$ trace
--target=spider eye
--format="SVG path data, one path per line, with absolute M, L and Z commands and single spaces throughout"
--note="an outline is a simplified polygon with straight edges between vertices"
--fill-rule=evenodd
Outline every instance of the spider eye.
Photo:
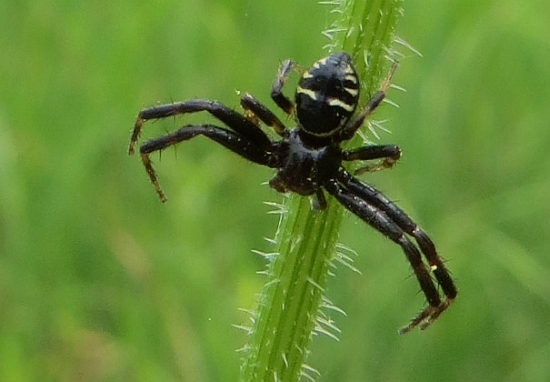
M 310 69 L 304 73 L 298 84 L 295 97 L 297 118 L 301 128 L 309 134 L 319 137 L 324 137 L 332 135 L 340 130 L 353 114 L 357 105 L 359 94 L 359 81 L 348 54 L 343 52 L 333 54 L 314 63 Z

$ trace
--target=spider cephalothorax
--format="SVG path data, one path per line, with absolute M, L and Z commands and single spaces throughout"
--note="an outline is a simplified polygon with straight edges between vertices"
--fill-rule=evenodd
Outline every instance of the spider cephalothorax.
M 360 84 L 349 55 L 341 51 L 319 60 L 302 74 L 296 90 L 294 103 L 282 93 L 283 84 L 295 64 L 289 60 L 284 61 L 272 86 L 271 97 L 277 105 L 296 120 L 296 126 L 288 130 L 277 116 L 248 93 L 241 98 L 244 116 L 216 101 L 196 99 L 148 108 L 139 113 L 130 142 L 129 153 L 133 153 L 144 121 L 169 117 L 174 115 L 207 111 L 225 125 L 225 127 L 210 124 L 186 125 L 175 131 L 144 143 L 140 148 L 141 159 L 161 201 L 166 201 L 149 158 L 150 154 L 199 135 L 205 136 L 250 161 L 276 169 L 276 173 L 269 183 L 271 187 L 280 192 L 294 192 L 304 196 L 313 194 L 316 208 L 323 210 L 326 206 L 325 191 L 359 218 L 399 245 L 410 263 L 422 290 L 428 301 L 428 306 L 400 331 L 404 333 L 417 326 L 424 329 L 440 315 L 456 297 L 457 290 L 433 243 L 423 230 L 397 206 L 376 189 L 352 176 L 341 164 L 345 161 L 380 160 L 377 164 L 364 167 L 368 170 L 390 167 L 400 158 L 400 149 L 394 145 L 368 145 L 345 151 L 339 145 L 354 136 L 365 120 L 378 106 L 384 98 L 396 67 L 394 62 L 387 78 L 359 112 L 355 113 L 359 98 Z M 260 127 L 260 121 L 274 130 L 281 138 L 273 142 Z M 442 288 L 443 296 L 437 291 L 436 283 Z M 428 264 L 428 268 L 422 259 L 422 253 Z M 415 245 L 409 237 L 417 241 Z

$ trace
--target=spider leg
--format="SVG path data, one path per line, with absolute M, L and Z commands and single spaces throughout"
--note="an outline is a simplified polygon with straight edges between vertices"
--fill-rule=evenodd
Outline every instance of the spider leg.
M 457 294 L 457 290 L 449 274 L 437 252 L 434 243 L 422 229 L 402 210 L 394 203 L 373 187 L 355 178 L 345 171 L 341 170 L 339 176 L 339 180 L 352 192 L 361 198 L 384 212 L 404 231 L 408 234 L 414 237 L 425 256 L 433 272 L 445 295 L 451 300 L 455 298 Z
M 363 160 L 384 159 L 376 164 L 363 166 L 355 171 L 355 175 L 367 172 L 371 172 L 393 167 L 394 164 L 398 161 L 401 156 L 401 152 L 398 146 L 394 145 L 369 145 L 346 151 L 343 151 L 343 160 L 348 161 Z
M 379 90 L 375 92 L 373 96 L 368 101 L 365 107 L 358 113 L 356 117 L 352 119 L 342 128 L 341 135 L 341 140 L 346 140 L 351 139 L 362 125 L 367 117 L 371 115 L 373 111 L 377 108 L 385 97 L 391 83 L 391 80 L 397 68 L 397 62 L 393 62 L 388 74 L 384 80 Z
M 293 115 L 294 109 L 294 105 L 292 101 L 282 93 L 282 89 L 287 78 L 290 72 L 294 66 L 294 62 L 290 60 L 284 60 L 281 64 L 276 78 L 272 85 L 271 97 L 275 103 L 289 115 Z
M 356 179 L 342 168 L 337 179 L 344 184 L 350 192 L 381 211 L 404 232 L 414 237 L 423 254 L 428 262 L 429 266 L 447 299 L 438 307 L 436 311 L 430 313 L 428 319 L 421 323 L 421 328 L 425 328 L 450 305 L 457 295 L 457 289 L 448 271 L 437 253 L 434 243 L 422 229 L 403 211 L 381 193 L 373 187 Z M 412 321 L 411 326 L 403 328 L 404 333 L 425 320 L 423 319 L 418 322 Z
M 202 135 L 222 145 L 237 154 L 253 162 L 271 167 L 270 161 L 272 156 L 270 152 L 260 145 L 253 139 L 236 132 L 231 131 L 209 124 L 201 125 L 187 125 L 177 130 L 157 138 L 145 142 L 140 148 L 141 158 L 148 175 L 161 201 L 165 202 L 166 198 L 159 184 L 149 156 L 153 152 L 162 150 L 166 148 L 197 136 Z
M 325 210 L 327 207 L 327 202 L 324 194 L 321 188 L 317 189 L 316 193 L 311 196 L 311 206 L 313 210 L 318 211 Z
M 134 152 L 134 147 L 139 137 L 142 128 L 143 122 L 152 119 L 161 119 L 176 115 L 206 111 L 222 122 L 243 137 L 247 137 L 252 140 L 257 144 L 265 148 L 271 146 L 271 142 L 265 133 L 251 121 L 242 115 L 230 108 L 216 101 L 199 99 L 195 99 L 187 101 L 169 104 L 160 105 L 144 109 L 139 112 L 133 131 L 130 142 L 128 151 L 131 156 Z
M 277 116 L 261 103 L 254 97 L 247 93 L 241 99 L 241 105 L 245 111 L 245 115 L 247 115 L 252 118 L 256 117 L 268 126 L 280 136 L 283 137 L 285 134 L 286 128 Z
M 420 251 L 408 238 L 405 231 L 383 210 L 363 199 L 361 195 L 357 195 L 354 191 L 344 188 L 335 180 L 331 180 L 325 186 L 328 192 L 340 202 L 344 207 L 394 242 L 400 245 L 412 268 L 420 285 L 421 289 L 426 297 L 429 305 L 422 311 L 406 326 L 400 330 L 400 333 L 406 333 L 418 325 L 423 330 L 432 323 L 450 304 L 450 300 L 448 299 L 442 302 L 440 296 L 428 271 L 422 259 Z

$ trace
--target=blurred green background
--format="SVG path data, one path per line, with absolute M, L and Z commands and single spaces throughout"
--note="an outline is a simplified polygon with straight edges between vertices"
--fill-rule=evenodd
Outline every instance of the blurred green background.
M 270 106 L 269 90 L 280 60 L 291 57 L 307 66 L 326 53 L 322 31 L 330 23 L 329 8 L 314 1 L 185 0 L 95 2 L 2 0 L 0 12 L 0 381 L 235 381 L 246 335 L 232 325 L 247 323 L 247 315 L 238 309 L 252 309 L 264 279 L 255 273 L 264 269 L 264 260 L 250 250 L 272 251 L 264 237 L 274 237 L 278 219 L 263 202 L 283 199 L 264 184 L 273 172 L 248 163 L 204 138 L 165 151 L 156 166 L 169 202 L 160 204 L 138 158 L 126 156 L 127 142 L 139 108 L 194 97 L 214 98 L 238 108 L 237 91 L 249 91 Z M 342 330 L 339 343 L 325 336 L 315 338 L 308 364 L 321 371 L 320 381 L 550 381 L 550 126 L 550 3 L 546 0 L 445 2 L 432 0 L 405 2 L 405 14 L 397 34 L 423 53 L 423 59 L 402 48 L 408 57 L 402 60 L 394 81 L 408 92 L 391 91 L 390 97 L 400 108 L 385 106 L 376 114 L 393 133 L 381 133 L 380 143 L 399 143 L 405 155 L 395 169 L 363 177 L 395 200 L 430 233 L 461 288 L 456 304 L 428 331 L 399 336 L 396 330 L 417 312 L 424 301 L 399 248 L 348 214 L 340 241 L 358 252 L 355 263 L 362 276 L 340 267 L 326 295 L 348 315 L 332 317 Z M 182 124 L 180 118 L 145 125 L 144 137 L 155 137 Z M 206 115 L 185 117 L 185 121 L 210 120 Z

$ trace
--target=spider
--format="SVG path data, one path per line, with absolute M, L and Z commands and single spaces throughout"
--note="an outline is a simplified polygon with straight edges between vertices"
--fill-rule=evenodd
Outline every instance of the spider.
M 186 125 L 177 130 L 146 142 L 140 146 L 141 158 L 147 173 L 161 201 L 165 202 L 166 198 L 160 187 L 149 154 L 201 135 L 207 137 L 250 161 L 275 169 L 277 174 L 268 182 L 271 187 L 281 193 L 292 192 L 305 196 L 313 196 L 313 207 L 322 210 L 326 208 L 325 191 L 352 213 L 401 247 L 413 270 L 428 304 L 409 324 L 399 330 L 403 334 L 416 327 L 424 330 L 452 303 L 457 294 L 457 290 L 431 239 L 410 217 L 374 187 L 357 179 L 343 167 L 342 162 L 378 160 L 377 164 L 361 168 L 365 171 L 391 167 L 400 157 L 401 151 L 397 145 L 367 145 L 349 150 L 341 149 L 341 143 L 352 138 L 385 97 L 397 64 L 393 63 L 388 75 L 380 87 L 357 114 L 360 84 L 350 56 L 340 51 L 319 60 L 301 74 L 293 103 L 282 91 L 284 84 L 295 63 L 290 60 L 283 61 L 271 89 L 271 97 L 277 106 L 296 121 L 296 126 L 289 130 L 275 114 L 250 94 L 245 94 L 240 101 L 244 115 L 214 100 L 196 99 L 146 108 L 139 112 L 129 145 L 129 155 L 133 154 L 144 122 L 148 120 L 166 118 L 174 115 L 206 111 L 227 127 L 221 127 L 210 123 Z M 281 138 L 273 142 L 260 127 L 260 121 L 271 128 Z M 426 258 L 429 268 L 424 264 L 421 253 Z M 441 296 L 436 284 L 442 289 Z

